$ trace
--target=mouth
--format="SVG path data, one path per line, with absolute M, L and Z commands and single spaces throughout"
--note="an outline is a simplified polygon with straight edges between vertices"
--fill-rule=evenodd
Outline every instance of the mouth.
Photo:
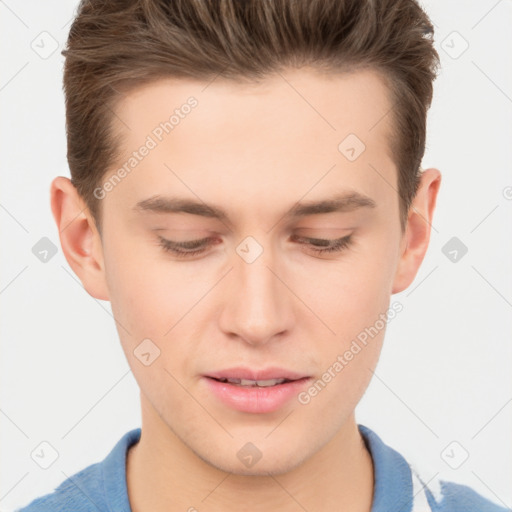
M 306 376 L 295 373 L 280 371 L 281 375 L 285 374 L 285 376 L 276 376 L 270 377 L 262 372 L 258 375 L 253 373 L 248 376 L 246 370 L 234 371 L 230 370 L 231 375 L 202 375 L 209 396 L 222 405 L 242 412 L 262 414 L 276 411 L 293 402 L 304 389 L 312 380 L 312 376 Z M 239 374 L 233 377 L 233 373 Z M 243 377 L 239 373 L 244 373 Z
M 301 379 L 291 379 L 281 378 L 277 379 L 257 380 L 246 379 L 230 378 L 221 378 L 207 377 L 219 382 L 228 383 L 236 386 L 245 387 L 272 387 L 283 384 L 283 383 L 294 382 L 297 380 L 303 380 Z M 305 380 L 308 377 L 304 377 Z
M 309 377 L 309 375 L 278 367 L 270 367 L 265 369 L 255 370 L 245 367 L 233 367 L 222 370 L 210 372 L 203 376 L 223 382 L 228 382 L 233 384 L 250 385 L 259 385 L 263 387 L 279 384 L 283 382 L 295 381 L 304 378 Z

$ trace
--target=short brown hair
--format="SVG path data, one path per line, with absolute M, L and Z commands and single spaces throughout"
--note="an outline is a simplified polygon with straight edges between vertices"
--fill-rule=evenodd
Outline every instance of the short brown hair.
M 65 59 L 63 82 L 66 104 L 67 155 L 72 182 L 89 209 L 101 234 L 101 208 L 94 192 L 116 160 L 119 143 L 111 129 L 114 107 L 120 98 L 119 91 L 128 92 L 148 82 L 167 77 L 182 77 L 209 81 L 218 76 L 234 80 L 259 80 L 280 69 L 306 65 L 333 72 L 351 71 L 362 68 L 370 68 L 380 72 L 390 92 L 393 135 L 390 139 L 390 151 L 398 171 L 398 189 L 402 230 L 405 225 L 410 205 L 417 191 L 425 147 L 427 111 L 431 104 L 439 57 L 433 45 L 433 27 L 427 15 L 415 0 L 81 0 L 63 53 Z

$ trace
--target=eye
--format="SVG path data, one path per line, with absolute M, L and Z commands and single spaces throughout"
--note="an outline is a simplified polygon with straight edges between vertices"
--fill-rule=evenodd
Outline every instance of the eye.
M 159 236 L 160 244 L 165 252 L 169 252 L 180 258 L 184 258 L 196 255 L 205 252 L 209 245 L 213 245 L 212 238 L 205 238 L 196 240 L 181 242 L 177 242 L 171 241 Z M 323 254 L 339 252 L 348 247 L 351 242 L 351 235 L 346 236 L 338 239 L 330 239 L 310 238 L 294 236 L 293 239 L 303 245 L 307 245 L 309 250 L 317 254 Z
M 312 251 L 317 254 L 323 254 L 330 253 L 339 252 L 343 250 L 348 247 L 351 242 L 351 238 L 352 234 L 343 237 L 338 239 L 323 239 L 315 238 L 295 237 L 295 240 L 297 240 L 301 243 L 308 246 L 308 250 Z
M 206 243 L 212 238 L 205 238 L 197 240 L 181 242 L 177 242 L 171 241 L 159 236 L 160 244 L 165 252 L 170 252 L 175 255 L 182 258 L 199 254 L 205 251 L 208 246 L 213 244 Z

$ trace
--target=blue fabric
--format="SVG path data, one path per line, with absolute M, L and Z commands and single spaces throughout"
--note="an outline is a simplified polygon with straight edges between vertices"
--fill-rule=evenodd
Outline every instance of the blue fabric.
M 141 431 L 139 427 L 126 433 L 117 443 L 105 459 L 101 462 L 90 465 L 64 481 L 54 492 L 36 499 L 16 512 L 131 512 L 127 491 L 126 476 L 126 453 L 130 446 L 139 440 Z M 374 492 L 371 512 L 413 512 L 413 485 L 411 467 L 401 454 L 385 444 L 375 432 L 363 425 L 357 425 L 374 463 Z M 427 486 L 426 496 L 432 512 L 506 512 L 508 510 L 489 501 L 467 486 L 450 482 L 441 481 L 442 496 L 437 499 Z M 425 509 L 420 512 L 430 512 Z
M 126 453 L 130 446 L 139 440 L 141 431 L 139 427 L 126 433 L 117 443 L 105 459 L 101 462 L 90 465 L 62 482 L 54 492 L 36 499 L 27 506 L 18 510 L 24 512 L 132 512 L 129 504 L 126 481 Z
M 374 468 L 374 494 L 371 512 L 412 512 L 412 499 L 413 493 L 411 473 L 409 466 L 405 459 L 396 451 L 383 443 L 379 436 L 367 427 L 358 424 L 359 430 L 372 457 Z
M 374 465 L 374 497 L 371 512 L 412 512 L 413 500 L 413 493 L 411 467 L 401 454 L 385 444 L 375 432 L 363 425 L 358 425 L 366 445 L 371 454 Z M 488 500 L 466 485 L 440 480 L 441 496 L 437 500 L 427 486 L 426 490 L 427 500 L 432 512 L 512 512 L 511 510 L 500 506 Z

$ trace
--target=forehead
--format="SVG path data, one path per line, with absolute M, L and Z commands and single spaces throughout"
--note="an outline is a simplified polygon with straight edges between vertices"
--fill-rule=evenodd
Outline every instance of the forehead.
M 187 79 L 165 78 L 143 85 L 122 95 L 115 109 L 114 126 L 129 135 L 132 130 L 149 132 L 153 129 L 155 121 L 165 121 L 191 97 L 197 99 L 199 108 L 194 108 L 195 130 L 199 137 L 199 128 L 211 136 L 211 129 L 220 128 L 228 129 L 242 125 L 253 134 L 256 130 L 261 134 L 272 132 L 272 126 L 285 127 L 294 134 L 325 131 L 338 138 L 349 130 L 368 140 L 378 125 L 376 132 L 386 131 L 389 121 L 387 115 L 391 108 L 388 89 L 384 77 L 375 70 L 365 69 L 347 73 L 326 73 L 309 67 L 279 72 L 261 79 L 257 83 L 216 78 L 208 82 Z M 295 129 L 287 121 L 303 121 Z
M 114 164 L 113 171 L 128 161 L 133 152 L 150 141 L 152 148 L 136 164 L 136 169 L 109 195 L 113 198 L 123 195 L 133 203 L 159 193 L 179 192 L 188 197 L 204 197 L 215 191 L 217 203 L 236 202 L 235 194 L 241 197 L 266 196 L 267 200 L 285 198 L 298 200 L 310 189 L 310 198 L 314 199 L 315 192 L 331 192 L 336 183 L 377 198 L 383 185 L 396 189 L 396 170 L 389 152 L 389 138 L 391 134 L 389 92 L 380 75 L 368 69 L 347 74 L 323 74 L 304 68 L 275 74 L 255 84 L 217 79 L 210 82 L 180 79 L 162 79 L 127 93 L 115 107 L 114 128 L 122 135 L 121 158 Z

